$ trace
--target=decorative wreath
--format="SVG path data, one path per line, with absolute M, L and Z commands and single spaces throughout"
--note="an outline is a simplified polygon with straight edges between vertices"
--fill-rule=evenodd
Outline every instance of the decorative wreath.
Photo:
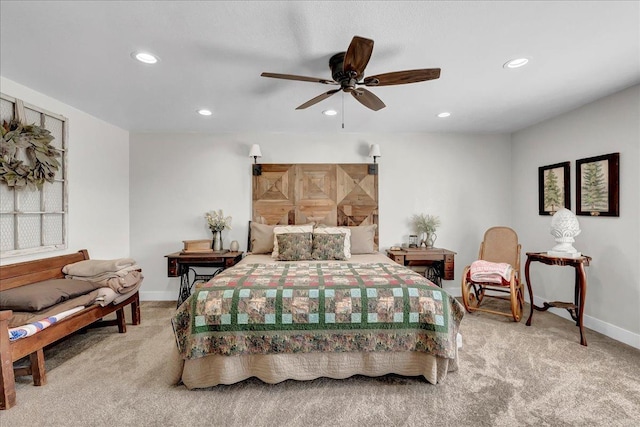
M 48 130 L 35 125 L 25 125 L 15 120 L 9 122 L 4 121 L 1 128 L 2 140 L 0 144 L 0 181 L 6 183 L 9 187 L 20 188 L 27 186 L 41 188 L 45 181 L 52 183 L 56 173 L 61 165 L 56 158 L 61 156 L 60 152 L 50 144 L 54 138 Z M 18 149 L 24 149 L 31 164 L 26 164 L 17 158 Z

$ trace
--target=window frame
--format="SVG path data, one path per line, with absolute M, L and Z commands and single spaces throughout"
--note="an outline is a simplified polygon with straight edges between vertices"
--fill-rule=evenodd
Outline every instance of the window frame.
M 55 145 L 61 154 L 60 161 L 61 167 L 56 174 L 55 181 L 61 183 L 62 194 L 60 202 L 61 209 L 51 209 L 46 206 L 45 199 L 45 187 L 52 184 L 45 181 L 42 188 L 39 192 L 39 200 L 40 208 L 36 211 L 21 209 L 19 191 L 31 191 L 26 188 L 19 189 L 8 187 L 5 182 L 0 182 L 4 195 L 11 194 L 13 210 L 5 210 L 4 203 L 0 199 L 0 217 L 12 217 L 12 234 L 13 242 L 12 249 L 5 249 L 0 245 L 0 257 L 6 258 L 66 249 L 68 245 L 68 119 L 62 115 L 58 114 L 28 103 L 21 102 L 16 98 L 0 92 L 1 99 L 12 104 L 12 110 L 11 121 L 18 116 L 16 109 L 22 104 L 27 109 L 39 114 L 39 121 L 38 126 L 46 128 L 47 118 L 60 121 L 61 127 L 60 134 L 61 142 Z M 18 219 L 24 218 L 28 215 L 39 215 L 39 246 L 21 247 L 20 238 L 26 234 L 28 225 Z M 45 243 L 50 236 L 54 233 L 53 226 L 47 224 L 46 215 L 61 215 L 61 241 L 56 241 L 52 243 Z

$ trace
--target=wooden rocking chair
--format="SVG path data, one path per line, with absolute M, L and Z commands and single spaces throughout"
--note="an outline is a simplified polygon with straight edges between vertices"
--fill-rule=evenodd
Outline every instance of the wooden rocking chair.
M 521 246 L 518 242 L 518 236 L 513 229 L 506 227 L 492 227 L 485 232 L 483 241 L 480 246 L 478 259 L 494 263 L 506 263 L 511 265 L 512 269 L 508 282 L 505 280 L 502 284 L 483 282 L 476 282 L 471 279 L 471 265 L 464 268 L 462 278 L 462 290 L 463 304 L 468 312 L 480 311 L 513 317 L 514 321 L 519 322 L 522 316 L 524 301 L 523 286 L 520 279 L 520 258 Z M 495 298 L 510 301 L 511 309 L 509 313 L 481 307 L 485 297 Z M 499 294 L 509 293 L 508 297 Z

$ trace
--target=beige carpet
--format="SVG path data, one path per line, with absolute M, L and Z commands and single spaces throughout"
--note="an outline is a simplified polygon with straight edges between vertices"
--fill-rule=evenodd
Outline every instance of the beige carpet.
M 5 427 L 38 426 L 332 426 L 340 425 L 401 426 L 508 426 L 523 425 L 546 426 L 640 426 L 640 351 L 587 329 L 588 347 L 580 346 L 578 329 L 574 324 L 550 313 L 534 313 L 534 325 L 530 327 L 488 314 L 466 314 L 461 329 L 464 339 L 459 371 L 449 374 L 444 384 L 432 385 L 419 378 L 405 378 L 392 375 L 376 378 L 358 376 L 343 380 L 320 379 L 307 382 L 287 381 L 273 386 L 251 379 L 235 385 L 190 391 L 167 383 L 165 356 L 174 344 L 169 318 L 174 310 L 174 303 L 142 303 L 142 326 L 129 326 L 127 334 L 118 334 L 114 328 L 95 329 L 69 339 L 46 351 L 48 385 L 34 388 L 28 377 L 18 378 L 16 407 L 0 413 L 0 426 Z

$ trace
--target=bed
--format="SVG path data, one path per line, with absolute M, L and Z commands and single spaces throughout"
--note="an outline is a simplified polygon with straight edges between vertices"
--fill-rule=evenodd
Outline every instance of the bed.
M 195 289 L 194 293 L 179 308 L 173 319 L 176 342 L 176 380 L 190 389 L 235 383 L 254 376 L 268 383 L 277 383 L 288 379 L 307 380 L 323 377 L 340 379 L 356 375 L 379 376 L 392 373 L 408 376 L 422 376 L 432 384 L 443 382 L 448 372 L 458 369 L 456 337 L 464 309 L 455 299 L 420 275 L 393 262 L 381 254 L 353 255 L 349 261 L 299 262 L 278 262 L 266 255 L 249 255 L 242 262 Z
M 248 246 L 251 253 L 238 264 L 195 288 L 193 294 L 179 307 L 172 320 L 176 341 L 172 380 L 191 389 L 235 383 L 254 376 L 268 383 L 277 383 L 288 379 L 307 380 L 323 377 L 340 379 L 356 375 L 379 376 L 392 373 L 408 376 L 421 376 L 435 384 L 443 381 L 448 373 L 457 369 L 457 332 L 464 310 L 460 303 L 422 276 L 382 255 L 378 250 L 378 171 L 366 164 L 262 164 L 253 170 L 252 209 Z

